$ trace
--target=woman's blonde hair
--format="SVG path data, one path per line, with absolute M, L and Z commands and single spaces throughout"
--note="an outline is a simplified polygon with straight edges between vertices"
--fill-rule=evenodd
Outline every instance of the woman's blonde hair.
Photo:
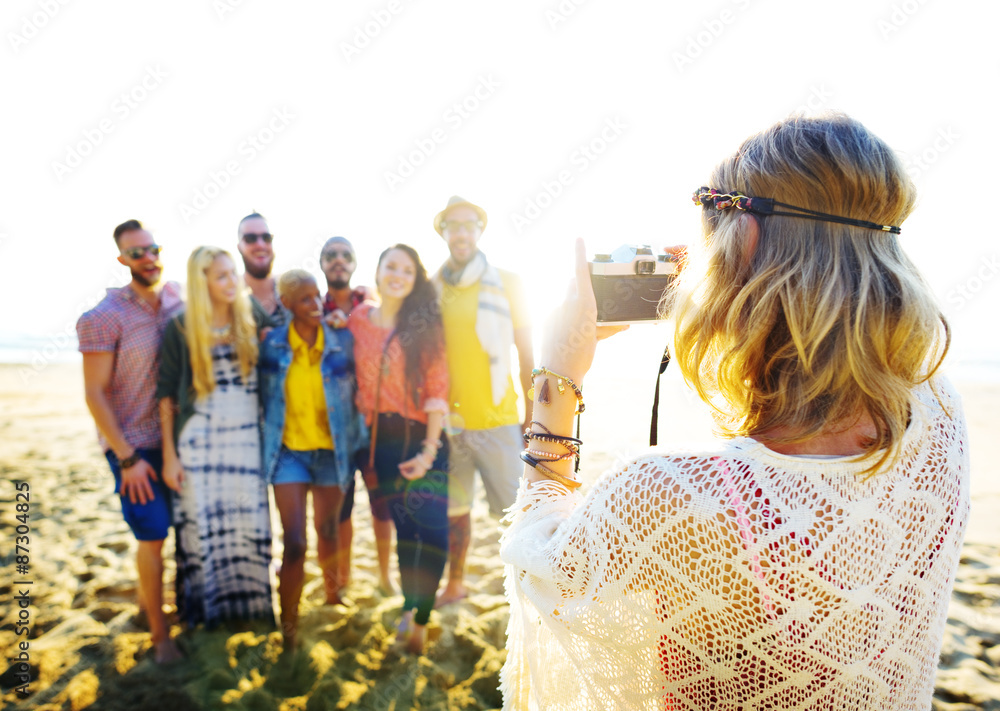
M 873 419 L 876 433 L 859 459 L 874 459 L 866 473 L 872 474 L 896 460 L 909 419 L 914 386 L 929 379 L 943 359 L 950 341 L 949 328 L 929 289 L 903 251 L 896 235 L 861 227 L 782 216 L 756 217 L 736 209 L 703 208 L 704 240 L 694 246 L 669 304 L 675 323 L 675 357 L 684 376 L 714 408 L 723 433 L 734 437 L 778 431 L 788 434 L 773 440 L 784 444 L 805 441 L 837 423 L 849 423 L 865 412 Z M 791 117 L 746 140 L 737 152 L 714 169 L 709 187 L 725 192 L 739 192 L 825 213 L 898 226 L 913 210 L 917 191 L 894 152 L 858 122 L 840 113 L 816 118 Z M 757 220 L 759 232 L 755 250 L 748 243 L 749 220 Z
M 184 320 L 184 333 L 190 356 L 193 386 L 198 396 L 209 395 L 214 389 L 216 384 L 213 370 L 211 349 L 213 341 L 211 324 L 212 306 L 208 290 L 207 271 L 216 259 L 223 256 L 233 259 L 231 254 L 220 248 L 202 245 L 194 250 L 188 259 L 187 290 L 187 302 Z M 258 354 L 257 332 L 250 301 L 245 289 L 240 288 L 231 309 L 230 320 L 231 335 L 243 378 L 249 377 L 251 370 L 256 366 Z

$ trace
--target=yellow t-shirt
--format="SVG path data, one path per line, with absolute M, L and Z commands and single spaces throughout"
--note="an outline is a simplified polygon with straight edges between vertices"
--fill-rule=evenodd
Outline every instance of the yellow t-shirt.
M 480 344 L 475 329 L 480 281 L 464 289 L 444 283 L 440 300 L 449 370 L 451 419 L 454 426 L 471 430 L 486 429 L 520 423 L 512 377 L 508 376 L 507 393 L 497 406 L 493 403 L 488 355 Z M 502 270 L 498 270 L 509 304 L 514 330 L 529 327 L 520 279 L 515 274 Z
M 322 375 L 320 367 L 324 344 L 323 328 L 319 329 L 315 344 L 310 348 L 290 323 L 289 328 L 289 344 L 293 352 L 293 359 L 288 370 L 285 383 L 286 410 L 283 443 L 288 449 L 296 451 L 309 451 L 321 449 L 333 450 L 334 446 L 331 435 Z

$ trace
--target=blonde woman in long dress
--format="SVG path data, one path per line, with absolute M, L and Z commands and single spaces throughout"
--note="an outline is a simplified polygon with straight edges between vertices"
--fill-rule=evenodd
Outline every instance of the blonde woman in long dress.
M 267 486 L 261 471 L 261 445 L 257 378 L 258 332 L 264 321 L 257 322 L 248 297 L 242 287 L 231 255 L 217 247 L 197 247 L 188 260 L 187 311 L 169 323 L 164 339 L 157 395 L 160 400 L 164 447 L 164 482 L 179 494 L 173 507 L 177 547 L 177 601 L 179 617 L 191 627 L 202 622 L 211 626 L 223 621 L 261 619 L 274 623 L 270 581 L 271 535 Z

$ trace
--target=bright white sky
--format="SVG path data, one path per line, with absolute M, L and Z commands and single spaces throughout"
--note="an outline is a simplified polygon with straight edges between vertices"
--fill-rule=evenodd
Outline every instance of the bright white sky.
M 853 0 L 835 3 L 752 0 L 693 2 L 578 0 L 489 3 L 452 0 L 377 0 L 366 2 L 191 0 L 155 4 L 114 0 L 5 0 L 0 16 L 0 88 L 5 106 L 0 139 L 0 266 L 0 302 L 5 304 L 0 341 L 19 334 L 52 337 L 71 330 L 80 312 L 125 278 L 110 235 L 115 224 L 134 217 L 144 221 L 164 247 L 165 277 L 181 280 L 189 251 L 206 242 L 235 250 L 236 222 L 253 208 L 267 215 L 275 235 L 276 271 L 302 265 L 317 272 L 319 244 L 336 233 L 352 239 L 361 259 L 355 282 L 371 284 L 377 252 L 396 240 L 413 244 L 433 270 L 447 254 L 430 221 L 455 192 L 484 206 L 490 218 L 481 246 L 495 263 L 521 271 L 537 304 L 549 305 L 564 288 L 575 236 L 583 235 L 591 251 L 605 251 L 626 241 L 673 245 L 695 237 L 698 217 L 688 195 L 744 137 L 797 109 L 840 109 L 860 119 L 912 161 L 923 198 L 917 213 L 904 225 L 903 243 L 932 284 L 955 327 L 955 356 L 965 360 L 997 359 L 997 230 L 989 216 L 997 153 L 994 79 L 1000 62 L 995 37 L 1000 5 L 984 1 Z M 665 330 L 633 331 L 609 351 L 655 353 Z M 544 193 L 561 175 L 569 178 L 552 200 Z M 525 211 L 541 195 L 540 213 Z

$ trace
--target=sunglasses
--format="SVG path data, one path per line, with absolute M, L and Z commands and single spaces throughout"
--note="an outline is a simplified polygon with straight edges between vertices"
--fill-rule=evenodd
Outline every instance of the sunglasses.
M 272 241 L 274 236 L 270 233 L 247 233 L 242 236 L 242 239 L 249 244 L 255 244 L 259 238 L 265 243 L 269 245 Z
M 147 253 L 157 258 L 163 248 L 159 245 L 155 244 L 145 246 L 129 248 L 121 251 L 121 254 L 132 260 L 139 260 Z
M 341 258 L 348 263 L 353 263 L 354 255 L 349 251 L 330 250 L 323 252 L 322 257 L 323 260 L 331 261 L 338 258 Z
M 463 228 L 468 232 L 472 232 L 476 229 L 481 229 L 483 225 L 482 221 L 441 221 L 441 231 L 450 230 L 457 231 Z

